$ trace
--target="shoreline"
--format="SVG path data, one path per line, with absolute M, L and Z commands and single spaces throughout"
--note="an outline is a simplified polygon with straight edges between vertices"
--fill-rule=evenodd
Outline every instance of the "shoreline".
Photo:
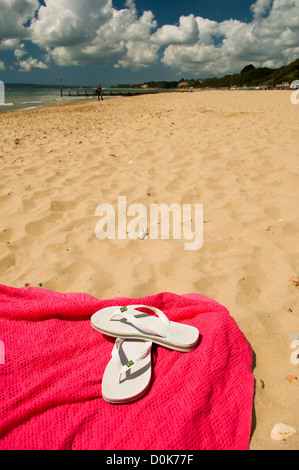
M 85 95 L 69 95 L 65 94 L 62 98 L 73 98 L 68 102 L 45 104 L 38 106 L 34 106 L 26 108 L 11 109 L 11 103 L 0 104 L 0 114 L 14 112 L 23 111 L 21 112 L 47 108 L 52 107 L 83 103 L 87 103 L 93 101 L 98 101 L 97 96 L 95 95 L 87 95 L 85 100 Z M 103 96 L 104 100 L 124 97 L 125 98 L 137 96 L 176 93 L 190 93 L 190 89 L 175 89 L 154 91 L 156 89 L 149 89 L 149 92 L 138 92 L 134 93 L 134 90 L 126 93 L 113 94 L 113 89 L 111 89 L 111 93 L 104 93 Z M 218 92 L 265 92 L 286 92 L 291 93 L 297 90 L 289 89 L 216 89 L 198 89 L 194 88 L 191 93 L 203 93 L 210 92 L 208 93 Z M 74 99 L 78 96 L 78 100 Z

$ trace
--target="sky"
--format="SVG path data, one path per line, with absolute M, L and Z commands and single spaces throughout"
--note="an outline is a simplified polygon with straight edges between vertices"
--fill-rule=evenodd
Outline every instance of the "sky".
M 139 84 L 151 81 L 217 77 L 232 73 L 238 73 L 248 64 L 273 68 L 285 65 L 299 58 L 299 0 L 4 0 L 0 0 L 0 79 L 6 83 L 58 84 L 61 77 L 63 84 L 89 86 L 96 86 L 99 82 L 103 86 L 122 84 Z

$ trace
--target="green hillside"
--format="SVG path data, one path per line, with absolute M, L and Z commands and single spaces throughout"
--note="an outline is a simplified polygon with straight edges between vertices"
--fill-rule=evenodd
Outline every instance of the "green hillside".
M 297 60 L 285 66 L 283 66 L 277 69 L 272 69 L 264 67 L 257 68 L 250 64 L 243 68 L 243 70 L 238 74 L 232 74 L 224 76 L 220 78 L 194 79 L 182 79 L 179 81 L 152 81 L 137 85 L 117 85 L 117 88 L 123 87 L 124 88 L 128 87 L 132 88 L 137 87 L 143 87 L 165 89 L 173 89 L 178 88 L 182 89 L 191 87 L 196 88 L 223 88 L 235 86 L 238 87 L 249 87 L 268 86 L 273 87 L 284 82 L 290 83 L 295 80 L 299 80 L 299 58 Z
M 200 87 L 211 87 L 215 88 L 235 86 L 239 87 L 274 86 L 286 82 L 290 83 L 294 80 L 299 79 L 299 59 L 286 66 L 283 66 L 277 69 L 272 69 L 263 67 L 261 68 L 256 68 L 251 64 L 245 67 L 239 74 L 229 75 L 219 78 L 206 79 L 201 81 Z M 188 85 L 196 87 L 195 82 L 197 82 L 193 80 L 188 83 L 194 83 L 194 85 Z

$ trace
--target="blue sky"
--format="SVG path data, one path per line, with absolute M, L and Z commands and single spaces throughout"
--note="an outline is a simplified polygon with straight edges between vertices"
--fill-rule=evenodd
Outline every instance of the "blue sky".
M 180 16 L 193 14 L 196 16 L 201 16 L 212 20 L 219 21 L 227 20 L 231 18 L 238 19 L 244 21 L 250 20 L 252 16 L 250 11 L 250 7 L 253 2 L 252 0 L 175 0 L 171 1 L 163 0 L 141 0 L 135 2 L 140 12 L 151 10 L 154 14 L 157 21 L 160 27 L 166 24 L 177 24 Z M 117 8 L 123 8 L 125 3 L 123 0 L 118 0 L 113 2 L 113 5 Z
M 299 0 L 127 0 L 0 0 L 0 79 L 7 83 L 33 83 L 56 84 L 61 76 L 64 84 L 94 86 L 98 83 L 107 86 L 122 83 L 141 83 L 153 80 L 177 80 L 181 78 L 203 78 L 239 72 L 249 62 L 257 66 L 279 67 L 299 58 Z

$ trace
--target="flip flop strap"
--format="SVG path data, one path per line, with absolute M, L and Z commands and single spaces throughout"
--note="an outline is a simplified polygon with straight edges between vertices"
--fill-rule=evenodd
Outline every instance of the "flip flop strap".
M 148 345 L 140 354 L 129 360 L 126 364 L 122 364 L 119 353 L 119 349 L 125 340 L 123 340 L 119 338 L 117 338 L 114 345 L 112 352 L 112 357 L 118 361 L 120 366 L 119 377 L 119 383 L 120 383 L 122 375 L 132 368 L 135 364 L 142 359 L 146 358 L 150 353 L 151 351 L 152 343 L 149 341 L 143 343 Z
M 155 312 L 160 320 L 165 325 L 170 325 L 170 321 L 162 311 L 154 307 L 143 305 L 128 305 L 130 306 L 125 306 L 118 309 L 113 312 L 113 313 L 109 318 L 109 320 L 114 319 L 120 319 L 124 318 L 130 322 L 134 326 L 138 329 L 149 334 L 162 337 L 166 337 L 166 335 L 156 330 L 153 330 L 144 324 L 144 320 L 136 318 L 135 315 L 143 313 L 134 309 L 139 308 L 146 308 L 151 310 Z

